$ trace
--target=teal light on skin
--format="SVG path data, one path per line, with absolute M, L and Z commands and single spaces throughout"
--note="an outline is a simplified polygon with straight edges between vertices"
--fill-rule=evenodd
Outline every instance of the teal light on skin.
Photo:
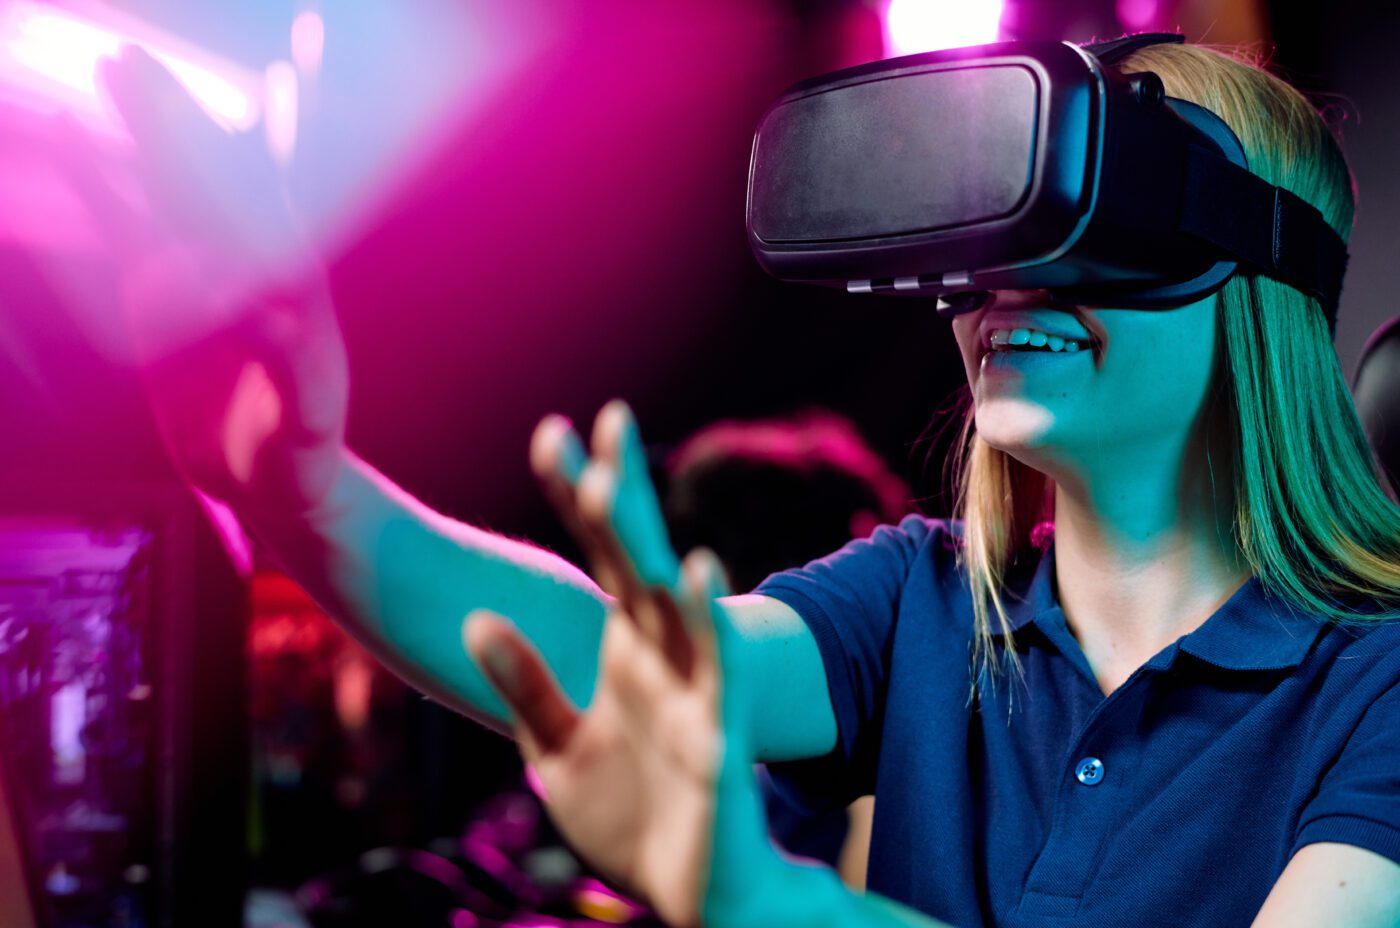
M 576 517 L 564 513 L 602 574 L 615 580 L 620 598 L 608 616 L 594 703 L 582 713 L 568 704 L 541 655 L 515 630 L 518 623 L 485 610 L 474 611 L 463 627 L 464 644 L 509 705 L 522 754 L 543 783 L 553 817 L 574 846 L 607 875 L 645 896 L 669 924 L 758 928 L 778 924 L 848 926 L 937 925 L 941 923 L 877 897 L 853 895 L 830 869 L 785 860 L 771 843 L 754 773 L 754 682 L 770 680 L 733 612 L 749 598 L 727 596 L 721 565 L 711 552 L 692 552 L 669 586 L 647 579 L 647 558 L 664 569 L 675 561 L 661 523 L 655 494 L 644 472 L 641 441 L 626 408 L 617 403 L 600 414 L 600 430 L 615 435 L 620 452 L 614 461 L 595 459 L 582 468 Z M 678 617 L 690 659 L 674 661 L 662 631 L 642 617 L 664 613 Z M 780 709 L 769 696 L 764 710 Z
M 614 469 L 586 468 L 580 480 L 579 491 L 582 496 L 591 490 L 600 496 L 598 503 L 608 509 L 613 528 L 629 555 L 637 575 L 647 584 L 670 587 L 679 581 L 679 562 L 669 540 L 655 492 L 650 481 L 646 454 L 637 428 L 625 405 L 613 402 L 599 412 L 600 428 L 618 434 L 619 461 Z
M 953 324 L 974 398 L 977 431 L 982 440 L 1054 480 L 1056 569 L 1061 606 L 1106 692 L 1169 642 L 1197 627 L 1248 578 L 1230 535 L 1232 461 L 1221 435 L 1212 434 L 1209 415 L 1216 360 L 1216 297 L 1168 310 L 1098 309 L 1058 306 L 1042 291 L 1001 291 L 979 312 L 956 318 Z M 1036 365 L 984 353 L 979 328 L 997 326 L 1005 319 L 1035 318 L 1047 327 L 1085 327 L 1098 338 L 1094 351 L 1048 358 Z M 998 376 L 987 367 L 1010 360 L 1011 374 Z

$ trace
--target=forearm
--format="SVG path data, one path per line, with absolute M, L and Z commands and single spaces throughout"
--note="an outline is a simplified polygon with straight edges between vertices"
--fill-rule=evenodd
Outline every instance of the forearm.
M 606 596 L 581 570 L 547 551 L 454 521 L 426 507 L 346 451 L 326 501 L 310 513 L 241 509 L 240 514 L 283 565 L 347 630 L 401 677 L 437 700 L 501 729 L 505 707 L 465 652 L 460 634 L 464 617 L 477 607 L 509 615 L 541 652 L 571 698 L 586 705 L 595 683 Z

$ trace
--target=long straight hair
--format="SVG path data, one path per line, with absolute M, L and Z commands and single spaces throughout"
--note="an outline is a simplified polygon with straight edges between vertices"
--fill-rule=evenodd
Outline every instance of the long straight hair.
M 1229 479 L 1235 510 L 1233 533 L 1240 554 L 1268 592 L 1336 624 L 1357 625 L 1400 617 L 1400 509 L 1386 496 L 1333 347 L 1326 320 L 1316 299 L 1269 277 L 1239 272 L 1218 293 L 1217 326 L 1223 353 L 1217 364 L 1207 414 L 1219 423 L 1229 447 L 1211 447 L 1211 461 L 1231 461 Z M 1123 72 L 1154 71 L 1162 78 L 1168 95 L 1197 103 L 1220 115 L 1240 138 L 1253 172 L 1309 201 L 1344 238 L 1349 236 L 1354 210 L 1353 183 L 1335 138 L 1305 96 L 1236 51 L 1185 45 L 1160 45 L 1139 50 L 1121 63 Z M 1006 641 L 1006 661 L 1023 677 L 1004 604 L 1004 586 L 1010 564 L 1041 541 L 1037 528 L 1053 517 L 1053 485 L 1047 477 L 980 440 L 969 409 L 958 456 L 954 485 L 956 514 L 963 520 L 962 558 L 970 583 L 975 613 L 972 698 L 982 677 L 995 686 L 993 619 Z

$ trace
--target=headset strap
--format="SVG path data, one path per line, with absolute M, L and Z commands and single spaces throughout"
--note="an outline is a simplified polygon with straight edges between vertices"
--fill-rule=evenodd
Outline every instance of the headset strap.
M 1339 297 L 1348 260 L 1346 244 L 1317 209 L 1294 194 L 1201 147 L 1193 145 L 1188 149 L 1187 187 L 1179 228 L 1216 246 L 1256 271 L 1291 285 L 1319 300 L 1330 328 L 1334 328 Z
M 1216 246 L 1256 271 L 1281 280 L 1318 299 L 1331 329 L 1335 329 L 1338 302 L 1348 258 L 1345 242 L 1314 207 L 1285 189 L 1273 185 L 1217 153 L 1192 145 L 1188 151 L 1187 188 L 1180 228 Z M 1144 33 L 1080 47 L 1104 64 L 1114 64 L 1140 48 L 1158 44 L 1183 44 L 1184 35 L 1173 33 Z

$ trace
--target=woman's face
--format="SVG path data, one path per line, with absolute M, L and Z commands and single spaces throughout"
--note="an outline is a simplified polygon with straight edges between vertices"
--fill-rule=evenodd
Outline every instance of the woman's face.
M 1066 469 L 1091 479 L 1097 470 L 1146 466 L 1165 454 L 1182 455 L 1209 390 L 1216 339 L 1215 297 L 1170 310 L 1092 309 L 1057 303 L 1044 291 L 995 291 L 981 310 L 954 318 L 953 324 L 975 403 L 976 429 L 984 441 L 1054 478 Z

